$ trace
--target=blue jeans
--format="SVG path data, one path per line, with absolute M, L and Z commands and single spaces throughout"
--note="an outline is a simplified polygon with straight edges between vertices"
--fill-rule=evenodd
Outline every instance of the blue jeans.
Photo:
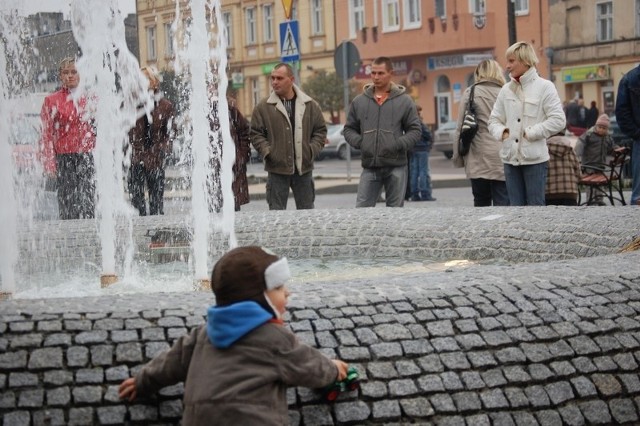
M 640 140 L 635 140 L 632 144 L 631 162 L 632 184 L 632 194 L 630 202 L 631 205 L 637 205 L 640 200 Z
M 548 166 L 548 162 L 544 162 L 538 164 L 530 165 L 516 166 L 508 164 L 504 164 L 505 178 L 510 204 L 512 206 L 545 206 L 545 190 Z
M 416 151 L 411 154 L 410 165 L 410 187 L 412 199 L 417 200 L 421 199 L 424 200 L 432 198 L 432 189 L 429 168 L 429 151 Z
M 506 183 L 503 181 L 479 178 L 471 179 L 472 192 L 474 199 L 474 207 L 497 206 L 509 206 L 509 198 Z
M 359 183 L 356 204 L 356 208 L 365 207 L 375 207 L 378 197 L 383 186 L 385 191 L 386 207 L 402 207 L 404 203 L 404 196 L 406 191 L 407 173 L 407 166 L 394 167 L 363 168 Z

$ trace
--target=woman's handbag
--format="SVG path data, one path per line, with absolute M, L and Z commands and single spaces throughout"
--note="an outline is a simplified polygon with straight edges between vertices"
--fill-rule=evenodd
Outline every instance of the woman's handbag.
M 476 118 L 476 113 L 474 101 L 474 93 L 475 85 L 472 85 L 468 102 L 466 108 L 463 121 L 460 132 L 460 135 L 458 143 L 458 151 L 460 156 L 464 156 L 468 154 L 472 142 L 478 131 L 478 124 Z

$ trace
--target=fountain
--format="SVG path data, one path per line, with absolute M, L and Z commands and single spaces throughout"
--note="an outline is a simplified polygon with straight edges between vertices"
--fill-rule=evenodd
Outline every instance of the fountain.
M 80 89 L 74 92 L 74 100 L 86 98 L 95 124 L 97 137 L 95 150 L 97 207 L 96 214 L 100 255 L 96 258 L 91 251 L 83 253 L 87 260 L 84 265 L 95 271 L 99 262 L 101 287 L 105 287 L 120 281 L 131 281 L 136 249 L 133 234 L 134 215 L 123 189 L 124 175 L 122 165 L 128 166 L 123 147 L 128 146 L 128 130 L 135 122 L 141 104 L 146 114 L 154 104 L 147 90 L 148 83 L 139 69 L 139 65 L 126 47 L 123 20 L 115 0 L 95 3 L 87 0 L 79 0 L 72 3 L 71 15 L 73 34 L 83 52 L 76 65 L 81 78 Z M 227 91 L 225 33 L 216 29 L 216 22 L 221 22 L 219 3 L 205 0 L 192 0 L 190 8 L 204 13 L 194 13 L 181 41 L 185 48 L 179 51 L 176 67 L 189 77 L 189 106 L 184 135 L 192 153 L 191 188 L 191 221 L 180 224 L 179 228 L 191 227 L 191 261 L 195 281 L 208 288 L 211 230 L 222 230 L 230 247 L 235 246 L 233 203 L 223 203 L 218 212 L 210 215 L 208 187 L 221 192 L 223 200 L 233 199 L 231 169 L 235 152 L 228 126 L 229 121 L 226 97 L 216 95 Z M 8 293 L 14 293 L 14 269 L 18 257 L 16 229 L 21 225 L 14 193 L 13 179 L 7 177 L 1 181 L 8 187 L 3 193 L 9 195 L 10 207 L 2 210 L 4 222 L 16 225 L 3 228 L 3 242 L 9 255 L 2 258 L 2 288 Z M 48 246 L 52 236 L 48 234 L 30 246 L 46 258 L 45 263 L 59 270 L 60 254 Z M 222 165 L 220 178 L 215 179 L 209 171 L 212 156 L 217 156 Z M 209 122 L 214 103 L 218 104 L 217 112 L 221 125 L 219 130 L 211 130 Z M 2 28 L 7 34 L 21 34 L 11 19 L 6 19 Z M 13 96 L 8 92 L 9 82 L 4 72 L 2 82 L 3 100 Z M 23 273 L 32 269 L 33 263 L 27 260 L 26 265 L 16 265 Z M 20 43 L 9 40 L 2 48 L 15 50 Z M 176 23 L 180 22 L 180 5 L 176 3 Z M 40 224 L 29 223 L 26 228 L 31 232 Z M 10 151 L 10 145 L 2 141 L 1 150 Z M 2 173 L 11 174 L 12 166 L 2 168 Z M 4 115 L 1 126 L 8 126 Z M 21 56 L 8 51 L 16 58 Z M 61 230 L 66 224 L 59 224 Z

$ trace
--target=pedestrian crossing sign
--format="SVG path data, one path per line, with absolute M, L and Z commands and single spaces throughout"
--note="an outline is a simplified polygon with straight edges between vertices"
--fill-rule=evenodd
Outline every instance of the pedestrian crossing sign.
M 280 24 L 280 37 L 281 59 L 284 62 L 295 62 L 300 60 L 299 41 L 299 30 L 298 21 L 288 21 Z

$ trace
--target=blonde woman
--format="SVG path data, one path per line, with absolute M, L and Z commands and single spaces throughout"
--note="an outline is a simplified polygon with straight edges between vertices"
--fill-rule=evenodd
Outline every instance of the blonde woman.
M 564 130 L 566 126 L 566 120 L 561 101 L 553 83 L 539 76 L 535 66 L 539 62 L 534 49 L 528 42 L 518 42 L 509 47 L 506 52 L 507 64 L 506 68 L 512 80 L 501 89 L 489 119 L 489 130 L 495 138 L 502 141 L 500 156 L 504 164 L 505 178 L 511 206 L 545 205 L 545 189 L 548 167 L 549 154 L 546 139 Z
M 149 90 L 153 92 L 154 102 L 154 107 L 148 117 L 146 113 L 136 121 L 135 126 L 129 131 L 129 138 L 132 148 L 129 187 L 133 207 L 137 209 L 142 217 L 147 215 L 147 209 L 145 192 L 148 192 L 149 206 L 148 215 L 164 215 L 163 205 L 165 174 L 165 158 L 172 152 L 172 139 L 175 133 L 173 120 L 174 116 L 174 107 L 167 99 L 163 98 L 159 88 L 160 84 L 160 79 L 156 70 L 149 67 L 144 67 L 140 69 L 149 81 Z
M 472 192 L 474 200 L 474 206 L 478 207 L 491 206 L 509 206 L 509 201 L 504 174 L 504 167 L 499 155 L 500 148 L 502 144 L 489 133 L 488 126 L 488 120 L 499 92 L 505 83 L 504 72 L 496 60 L 483 60 L 476 68 L 474 75 L 475 80 L 474 89 L 474 101 L 478 126 L 478 132 L 474 138 L 468 154 L 464 156 L 460 156 L 457 143 L 453 144 L 453 157 L 454 165 L 465 168 L 466 175 L 470 179 Z M 459 107 L 458 120 L 459 125 L 454 140 L 458 140 L 466 106 L 470 97 L 471 87 L 465 90 Z

